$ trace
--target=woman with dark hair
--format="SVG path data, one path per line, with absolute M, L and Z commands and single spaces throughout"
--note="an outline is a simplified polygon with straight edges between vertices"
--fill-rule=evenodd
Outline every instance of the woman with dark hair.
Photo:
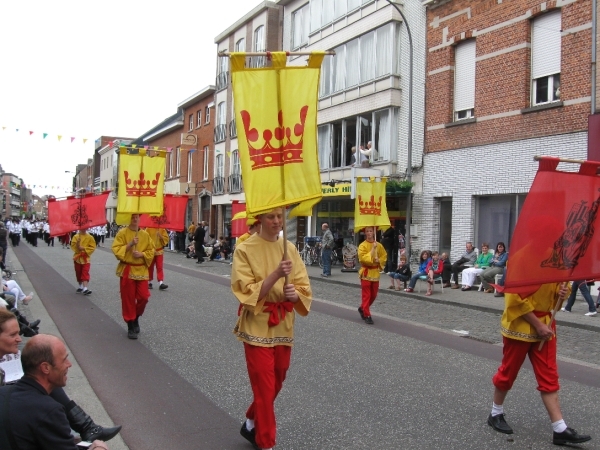
M 420 263 L 418 271 L 411 277 L 408 288 L 405 289 L 405 292 L 410 292 L 408 293 L 414 292 L 414 288 L 420 276 L 427 276 L 427 267 L 431 259 L 431 252 L 428 250 L 422 250 L 420 257 Z
M 488 284 L 495 281 L 495 275 L 502 274 L 506 265 L 507 260 L 508 256 L 504 242 L 498 242 L 495 252 L 489 267 L 483 271 L 480 275 L 485 293 L 493 293 L 494 289 Z

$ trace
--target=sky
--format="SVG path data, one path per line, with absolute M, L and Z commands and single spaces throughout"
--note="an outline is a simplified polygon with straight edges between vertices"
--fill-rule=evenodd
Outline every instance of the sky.
M 261 2 L 257 0 L 171 0 L 167 2 L 151 2 L 144 0 L 106 0 L 99 2 L 63 0 L 0 1 L 0 164 L 4 171 L 19 176 L 35 195 L 64 196 L 71 188 L 73 173 L 77 164 L 84 164 L 93 156 L 95 139 L 103 135 L 135 138 L 176 112 L 178 104 L 206 86 L 215 83 L 216 67 L 216 46 L 214 38 Z

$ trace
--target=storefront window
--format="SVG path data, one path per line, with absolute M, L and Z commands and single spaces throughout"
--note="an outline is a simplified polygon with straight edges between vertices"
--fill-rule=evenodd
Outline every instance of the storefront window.
M 340 200 L 338 197 L 330 200 L 325 198 L 319 203 L 317 210 L 317 216 L 316 225 L 317 235 L 321 236 L 321 227 L 324 222 L 327 222 L 336 242 L 337 246 L 340 247 L 349 242 L 354 243 L 354 200 L 348 199 Z
M 477 218 L 477 225 L 476 246 L 480 246 L 482 242 L 488 242 L 493 249 L 498 242 L 505 242 L 508 252 L 518 215 L 524 202 L 526 195 L 522 194 L 520 195 L 510 195 L 484 196 L 478 197 L 477 205 L 478 209 Z

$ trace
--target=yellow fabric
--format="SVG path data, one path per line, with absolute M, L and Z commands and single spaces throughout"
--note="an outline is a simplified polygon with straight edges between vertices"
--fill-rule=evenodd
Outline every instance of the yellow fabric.
M 127 264 L 131 264 L 128 278 L 135 280 L 149 280 L 149 275 L 148 268 L 153 260 L 155 251 L 154 246 L 149 234 L 145 230 L 134 231 L 127 227 L 120 230 L 115 237 L 112 247 L 112 250 L 119 262 L 116 272 L 117 276 L 121 277 Z M 137 236 L 138 238 L 138 244 L 132 248 L 127 249 L 127 245 Z M 139 258 L 135 258 L 133 254 L 134 249 L 143 253 L 143 257 Z
M 151 152 L 152 156 L 148 156 L 145 149 L 139 149 L 137 154 L 129 154 L 127 148 L 121 148 L 119 154 L 119 182 L 117 211 L 122 214 L 143 213 L 158 215 L 163 214 L 163 197 L 165 162 L 165 152 Z M 141 190 L 138 182 L 142 177 L 143 173 L 144 186 Z
M 165 245 L 169 242 L 169 236 L 164 228 L 153 228 L 147 227 L 145 230 L 149 235 L 154 245 L 155 251 L 155 255 L 161 255 L 164 253 L 164 249 Z
M 312 207 L 322 198 L 317 146 L 317 111 L 318 89 L 322 53 L 311 58 L 311 67 L 285 66 L 285 52 L 272 52 L 272 59 L 276 67 L 253 69 L 244 67 L 245 53 L 231 53 L 232 81 L 240 157 L 248 216 L 270 211 L 275 208 L 298 204 L 299 211 L 290 210 L 290 218 L 300 214 L 310 215 Z M 301 111 L 306 111 L 306 116 L 302 127 Z M 249 123 L 244 124 L 244 116 Z M 275 137 L 279 131 L 282 136 Z M 265 133 L 271 138 L 265 139 Z
M 248 239 L 251 235 L 250 233 L 246 232 L 237 239 L 236 246 L 236 250 L 237 248 L 237 246 Z
M 523 299 L 517 294 L 506 293 L 504 298 L 505 302 L 505 308 L 501 320 L 501 332 L 503 336 L 513 339 L 530 342 L 541 341 L 542 339 L 537 334 L 535 328 L 526 321 L 522 316 L 532 311 L 549 312 L 553 310 L 558 298 L 558 292 L 560 289 L 560 283 L 549 283 L 543 285 L 533 294 Z M 550 314 L 537 318 L 543 323 L 550 324 Z M 565 297 L 569 297 L 571 285 Z
M 385 179 L 376 182 L 375 178 L 370 178 L 367 182 L 360 178 L 356 180 L 355 220 L 354 228 L 356 232 L 367 226 L 375 226 L 383 230 L 390 228 L 390 221 L 388 216 L 386 202 Z
M 195 230 L 196 230 L 196 226 L 194 224 L 190 224 L 188 227 L 188 233 L 194 234 Z
M 362 279 L 370 281 L 379 281 L 380 277 L 380 271 L 385 267 L 387 259 L 387 253 L 384 247 L 378 242 L 376 243 L 377 247 L 376 254 L 379 260 L 379 264 L 375 263 L 375 259 L 371 251 L 374 244 L 364 240 L 359 246 L 357 251 L 358 255 L 358 259 L 361 266 L 358 273 L 359 279 Z
M 268 326 L 269 313 L 263 311 L 265 302 L 279 302 L 286 301 L 283 292 L 284 278 L 280 278 L 273 287 L 263 299 L 258 298 L 263 282 L 277 267 L 283 256 L 283 239 L 279 239 L 275 242 L 267 241 L 255 234 L 237 247 L 233 264 L 231 285 L 233 293 L 243 307 L 234 330 L 238 340 L 257 346 L 270 347 L 277 345 L 293 346 L 295 312 L 304 317 L 308 314 L 312 300 L 312 293 L 306 268 L 299 255 L 297 250 L 291 242 L 286 241 L 288 257 L 292 262 L 293 269 L 289 277 L 289 283 L 294 285 L 300 300 L 294 304 L 294 310 L 286 314 L 284 319 L 277 325 L 272 327 Z
M 74 253 L 73 258 L 74 262 L 81 264 L 86 264 L 90 262 L 90 257 L 96 248 L 96 243 L 94 238 L 88 233 L 84 234 L 77 233 L 71 241 L 71 248 Z M 79 250 L 79 245 L 83 246 L 83 251 Z

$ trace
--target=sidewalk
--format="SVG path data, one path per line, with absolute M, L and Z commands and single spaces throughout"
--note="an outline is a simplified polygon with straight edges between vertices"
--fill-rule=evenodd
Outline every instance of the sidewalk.
M 67 344 L 67 349 L 72 366 L 68 372 L 68 380 L 65 389 L 66 393 L 93 419 L 96 424 L 103 426 L 112 426 L 113 422 L 106 411 L 90 385 L 86 377 L 69 349 Z M 40 331 L 44 334 L 51 334 L 62 338 L 61 334 L 40 299 L 40 293 L 36 292 L 16 255 L 9 248 L 8 261 L 14 272 L 13 278 L 21 287 L 25 293 L 34 292 L 35 296 L 28 306 L 22 305 L 18 309 L 31 321 L 41 318 Z M 123 441 L 119 434 L 108 442 L 109 450 L 128 450 L 128 446 Z M 28 339 L 24 338 L 20 348 Z

